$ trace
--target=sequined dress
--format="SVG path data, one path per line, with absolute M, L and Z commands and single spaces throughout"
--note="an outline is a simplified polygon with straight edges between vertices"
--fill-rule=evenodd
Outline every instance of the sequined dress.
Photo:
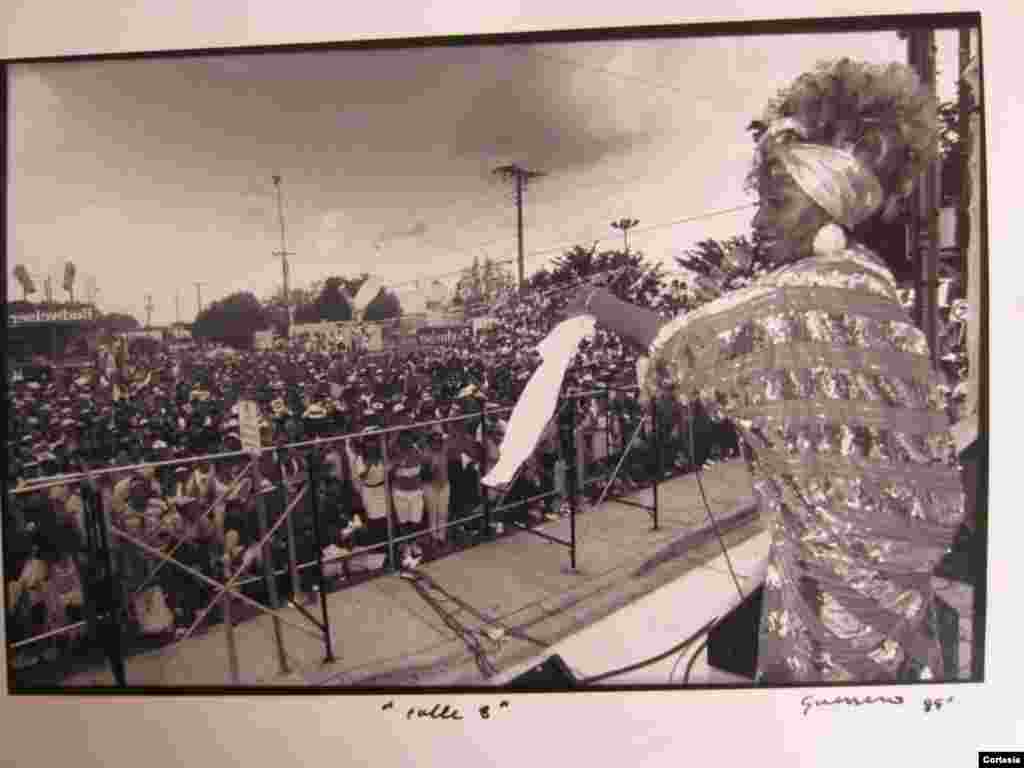
M 732 419 L 751 449 L 750 468 L 762 518 L 770 524 L 771 540 L 760 629 L 757 681 L 767 683 L 938 679 L 943 676 L 942 657 L 928 617 L 933 605 L 931 573 L 951 543 L 963 516 L 963 493 L 939 375 L 930 364 L 926 340 L 900 305 L 891 273 L 869 250 L 855 244 L 838 253 L 798 261 L 663 326 L 639 372 L 646 397 L 668 390 L 685 405 L 699 397 L 714 419 Z

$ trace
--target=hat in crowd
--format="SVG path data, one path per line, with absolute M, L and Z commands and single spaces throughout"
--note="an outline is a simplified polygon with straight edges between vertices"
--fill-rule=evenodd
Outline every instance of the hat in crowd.
M 303 414 L 303 418 L 307 419 L 320 420 L 326 418 L 327 414 L 326 410 L 318 403 L 314 403 L 307 408 Z

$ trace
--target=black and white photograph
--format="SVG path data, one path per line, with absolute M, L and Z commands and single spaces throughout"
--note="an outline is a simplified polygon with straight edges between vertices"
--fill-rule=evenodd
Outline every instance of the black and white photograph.
M 978 13 L 853 23 L 830 20 L 546 33 L 13 61 L 5 64 L 7 480 L 3 505 L 4 636 L 9 694 L 56 693 L 422 690 L 545 691 L 815 687 L 807 709 L 875 685 L 985 682 L 988 423 L 988 284 L 983 57 Z

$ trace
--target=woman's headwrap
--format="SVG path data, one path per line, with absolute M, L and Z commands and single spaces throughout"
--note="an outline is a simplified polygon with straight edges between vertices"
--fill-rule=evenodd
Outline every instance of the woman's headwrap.
M 885 200 L 884 190 L 876 174 L 848 150 L 820 144 L 808 143 L 804 140 L 808 132 L 794 118 L 784 118 L 771 124 L 761 141 L 761 146 L 774 157 L 802 190 L 837 222 L 851 231 L 879 210 Z

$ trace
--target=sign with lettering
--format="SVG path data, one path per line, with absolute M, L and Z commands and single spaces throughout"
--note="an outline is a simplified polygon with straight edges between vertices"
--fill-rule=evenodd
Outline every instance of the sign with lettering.
M 442 326 L 429 326 L 418 329 L 416 335 L 418 343 L 422 346 L 455 346 L 471 342 L 473 338 L 473 327 L 468 324 L 453 324 Z
M 239 404 L 239 410 L 238 414 L 240 434 L 243 451 L 257 450 L 261 447 L 260 440 L 260 425 L 261 415 L 259 407 L 253 400 L 241 400 Z
M 96 318 L 95 307 L 87 306 L 73 308 L 67 307 L 55 309 L 39 309 L 31 311 L 24 311 L 10 312 L 8 316 L 10 327 L 45 324 L 71 324 L 92 323 Z

